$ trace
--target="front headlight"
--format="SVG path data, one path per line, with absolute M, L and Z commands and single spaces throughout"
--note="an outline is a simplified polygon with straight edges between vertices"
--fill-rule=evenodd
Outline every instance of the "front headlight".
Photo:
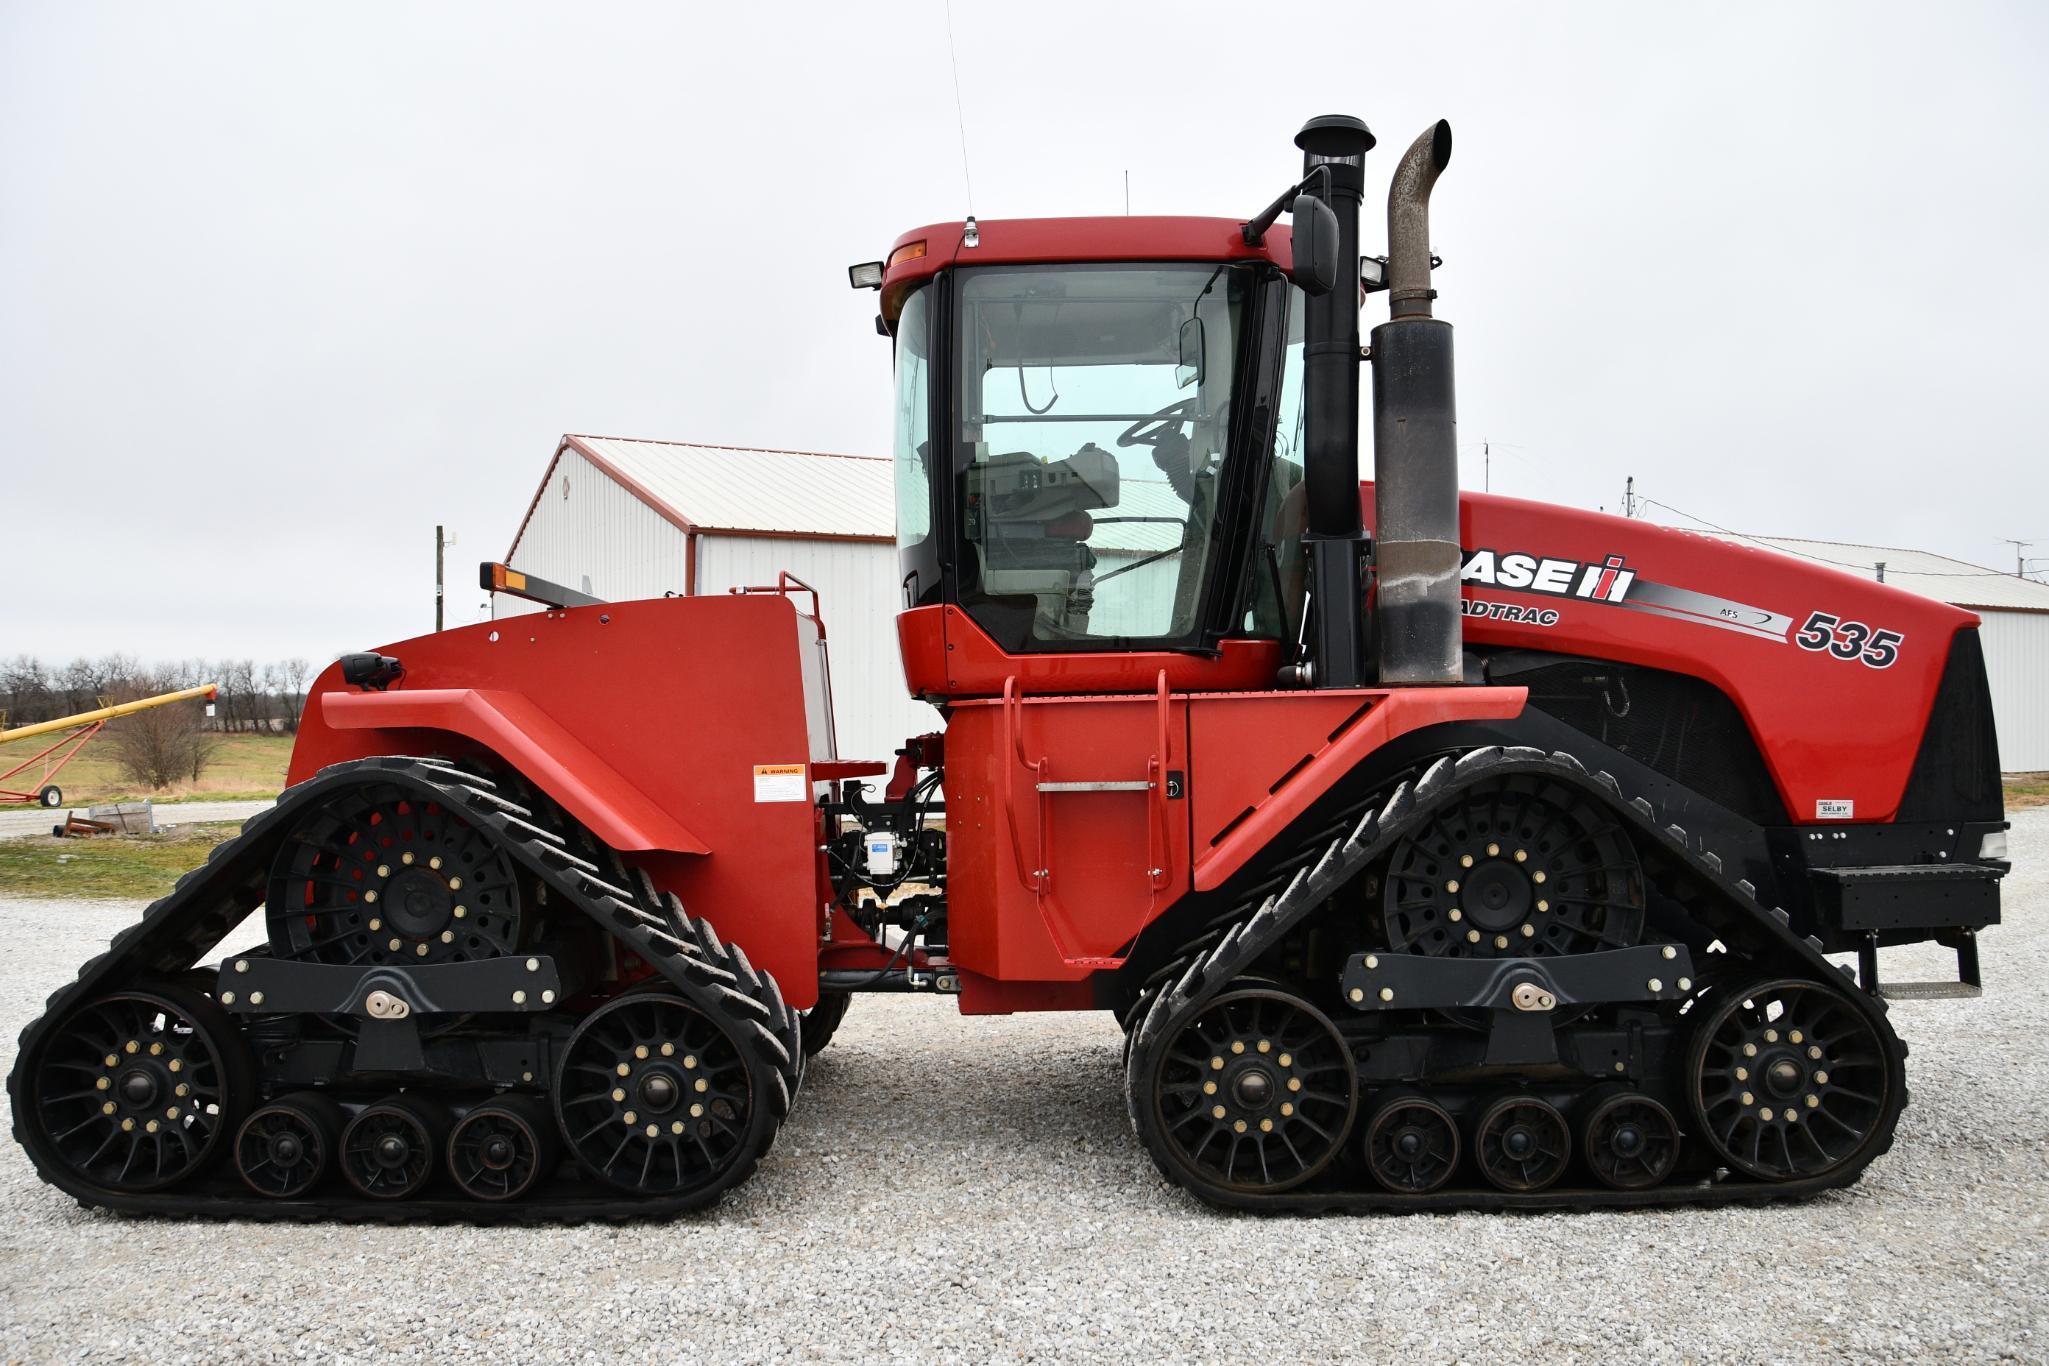
M 2006 861 L 2008 857 L 2007 835 L 2005 831 L 1987 832 L 1982 836 L 1978 857 L 1982 860 L 1993 860 Z

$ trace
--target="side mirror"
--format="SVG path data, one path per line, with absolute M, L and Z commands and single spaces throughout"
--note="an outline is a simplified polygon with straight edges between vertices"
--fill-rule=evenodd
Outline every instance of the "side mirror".
M 1339 227 L 1335 212 L 1321 198 L 1306 193 L 1295 196 L 1291 210 L 1293 222 L 1292 240 L 1293 270 L 1295 282 L 1310 296 L 1321 296 L 1334 288 L 1340 274 L 1338 259 Z
M 1199 317 L 1190 317 L 1179 327 L 1178 360 L 1175 373 L 1177 387 L 1184 388 L 1201 381 L 1204 376 L 1205 334 L 1204 324 Z

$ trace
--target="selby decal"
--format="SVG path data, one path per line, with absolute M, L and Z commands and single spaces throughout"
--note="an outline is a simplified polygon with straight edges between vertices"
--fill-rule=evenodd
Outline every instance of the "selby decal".
M 1624 602 L 1637 575 L 1627 567 L 1623 555 L 1607 555 L 1597 563 L 1481 548 L 1467 552 L 1460 575 L 1463 582 L 1545 595 L 1615 603 Z
M 1550 628 L 1558 625 L 1561 615 L 1557 609 L 1533 607 L 1465 598 L 1462 602 L 1462 612 L 1465 617 Z

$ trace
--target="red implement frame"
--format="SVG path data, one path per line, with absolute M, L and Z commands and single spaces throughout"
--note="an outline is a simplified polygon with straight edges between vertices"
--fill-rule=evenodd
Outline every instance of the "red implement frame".
M 42 777 L 34 789 L 18 790 L 0 786 L 0 802 L 15 802 L 40 804 L 40 791 L 52 785 L 52 781 L 86 744 L 106 726 L 107 721 L 100 720 L 87 723 L 61 736 L 52 744 L 0 774 L 1 785 L 38 763 L 42 763 Z M 61 750 L 62 754 L 52 763 L 48 758 Z

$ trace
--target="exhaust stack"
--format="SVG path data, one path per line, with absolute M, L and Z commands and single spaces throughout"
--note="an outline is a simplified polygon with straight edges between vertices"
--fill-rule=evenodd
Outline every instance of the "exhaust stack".
M 1451 153 L 1450 124 L 1440 120 L 1413 143 L 1396 167 L 1388 199 L 1390 320 L 1372 330 L 1377 609 L 1375 632 L 1379 682 L 1391 685 L 1453 684 L 1462 681 L 1461 563 L 1452 327 L 1432 316 L 1429 196 Z

